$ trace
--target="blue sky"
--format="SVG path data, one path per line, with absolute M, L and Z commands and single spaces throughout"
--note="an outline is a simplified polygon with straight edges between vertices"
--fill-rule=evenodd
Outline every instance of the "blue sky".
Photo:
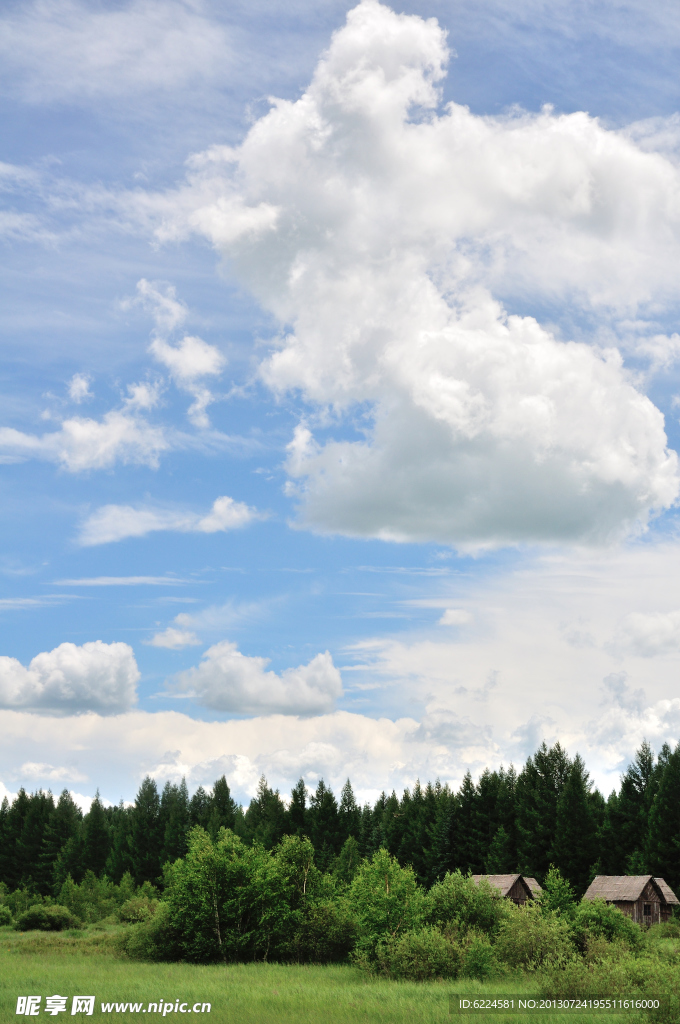
M 200 1 L 92 3 L 45 1 L 6 4 L 2 13 L 0 228 L 4 256 L 0 440 L 1 516 L 0 784 L 11 794 L 22 784 L 130 800 L 144 774 L 207 785 L 224 772 L 238 797 L 247 802 L 262 772 L 286 793 L 299 777 L 340 787 L 349 774 L 361 798 L 436 776 L 457 786 L 465 771 L 524 759 L 543 738 L 582 752 L 601 787 L 610 788 L 641 739 L 676 742 L 680 727 L 680 547 L 677 542 L 679 362 L 677 264 L 680 251 L 679 18 L 671 3 L 418 3 L 392 9 L 377 3 L 220 4 Z

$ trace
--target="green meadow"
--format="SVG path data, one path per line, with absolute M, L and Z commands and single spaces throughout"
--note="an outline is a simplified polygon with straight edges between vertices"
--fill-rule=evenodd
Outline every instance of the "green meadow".
M 96 995 L 94 1017 L 131 1021 L 149 1021 L 148 1012 L 102 1012 L 101 1003 L 174 1003 L 178 999 L 188 1005 L 211 1003 L 211 1010 L 200 1017 L 218 1024 L 428 1024 L 446 1024 L 468 1019 L 479 1024 L 495 1021 L 522 1024 L 529 1021 L 570 1020 L 580 1024 L 597 1020 L 613 1023 L 647 1021 L 648 1016 L 635 1012 L 601 1015 L 577 1013 L 562 1014 L 480 1013 L 463 1016 L 450 1012 L 450 996 L 462 993 L 487 996 L 508 994 L 539 995 L 538 977 L 481 983 L 470 980 L 451 982 L 409 982 L 376 978 L 348 965 L 329 966 L 268 964 L 204 965 L 132 962 L 118 948 L 121 925 L 104 923 L 65 933 L 17 932 L 9 928 L 0 928 L 0 1022 L 27 1019 L 15 1015 L 18 995 L 42 995 L 39 1020 L 70 1020 L 72 995 Z M 56 994 L 69 997 L 66 1012 L 51 1016 L 44 1012 L 46 996 Z M 171 1023 L 181 1015 L 173 1010 L 166 1015 Z M 78 1013 L 77 1020 L 89 1019 Z

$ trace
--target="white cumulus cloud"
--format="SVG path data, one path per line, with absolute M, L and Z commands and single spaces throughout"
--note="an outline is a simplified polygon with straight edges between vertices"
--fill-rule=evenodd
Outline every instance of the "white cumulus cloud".
M 190 694 L 198 703 L 215 710 L 256 714 L 281 713 L 295 715 L 318 715 L 332 711 L 336 701 L 343 693 L 341 676 L 328 651 L 318 654 L 306 665 L 284 670 L 280 675 L 265 669 L 270 659 L 244 656 L 233 642 L 224 641 L 209 648 L 203 656 L 200 665 L 178 676 L 180 691 Z
M 165 531 L 212 533 L 225 531 L 242 527 L 259 515 L 254 509 L 227 496 L 221 496 L 215 500 L 210 511 L 203 516 L 185 511 L 123 505 L 106 505 L 98 509 L 83 522 L 78 542 L 85 547 L 118 541 L 126 538 L 144 536 L 152 532 Z
M 174 287 L 154 284 L 142 279 L 137 284 L 138 297 L 146 305 L 152 309 L 156 325 L 150 349 L 155 358 L 166 367 L 175 384 L 192 395 L 194 400 L 188 411 L 189 419 L 198 427 L 206 428 L 210 425 L 205 409 L 215 399 L 212 393 L 202 382 L 205 377 L 219 376 L 226 364 L 226 358 L 216 347 L 195 336 L 186 335 L 176 344 L 171 343 L 166 336 L 182 323 L 187 314 L 186 307 L 177 300 Z
M 447 608 L 441 617 L 438 621 L 440 625 L 464 625 L 468 624 L 472 621 L 472 617 L 470 613 L 463 609 Z
M 667 448 L 663 416 L 628 376 L 618 351 L 562 339 L 530 317 L 512 314 L 512 302 L 564 302 L 587 308 L 610 338 L 618 320 L 653 300 L 659 309 L 674 299 L 680 246 L 680 169 L 661 153 L 645 151 L 623 132 L 610 131 L 585 113 L 480 117 L 454 102 L 436 111 L 448 56 L 445 35 L 435 20 L 397 14 L 374 0 L 362 0 L 335 35 L 304 94 L 296 101 L 276 100 L 239 147 L 215 147 L 193 159 L 187 184 L 173 193 L 130 197 L 135 209 L 156 218 L 158 238 L 180 238 L 196 231 L 209 238 L 259 300 L 282 323 L 277 348 L 261 367 L 262 378 L 277 392 L 298 391 L 310 404 L 347 413 L 357 434 L 320 440 L 302 423 L 289 451 L 290 491 L 300 499 L 302 523 L 318 530 L 397 540 L 435 540 L 466 546 L 526 541 L 573 540 L 600 543 L 644 527 L 650 513 L 671 506 L 678 494 L 677 456 Z
M 11 709 L 25 709 L 66 713 L 93 711 L 106 715 L 116 714 L 129 710 L 136 702 L 136 684 L 140 675 L 131 646 L 121 642 L 109 644 L 94 640 L 80 646 L 67 642 L 48 652 L 43 652 L 34 657 L 26 669 L 16 658 L 0 656 L 0 707 Z
M 624 618 L 612 643 L 613 649 L 642 657 L 651 657 L 672 654 L 680 652 L 680 609 L 667 612 L 658 612 L 648 613 L 632 612 Z
M 152 646 L 174 650 L 179 650 L 185 647 L 199 645 L 200 641 L 194 632 L 173 627 L 168 627 L 163 631 L 155 634 L 147 643 Z
M 159 456 L 171 447 L 162 428 L 151 425 L 133 409 L 124 408 L 107 412 L 101 420 L 79 417 L 73 417 L 62 422 L 60 429 L 38 436 L 7 427 L 0 428 L 0 451 L 10 457 L 18 459 L 37 458 L 56 463 L 71 472 L 110 468 L 117 463 L 146 465 L 155 468 L 159 463 Z

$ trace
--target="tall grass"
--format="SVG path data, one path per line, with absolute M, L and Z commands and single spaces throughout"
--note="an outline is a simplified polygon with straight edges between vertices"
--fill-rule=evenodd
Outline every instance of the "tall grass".
M 18 995 L 37 994 L 44 996 L 57 994 L 69 996 L 68 1012 L 53 1018 L 41 1013 L 38 1020 L 70 1020 L 70 998 L 74 995 L 96 995 L 95 1018 L 148 1024 L 158 1018 L 147 1013 L 101 1014 L 101 1002 L 169 1002 L 179 998 L 189 1004 L 210 1002 L 212 1013 L 199 1019 L 215 1024 L 418 1024 L 455 1024 L 467 1018 L 475 1024 L 488 1024 L 492 1021 L 525 1024 L 550 1020 L 589 1024 L 599 1019 L 610 1024 L 636 1024 L 646 1018 L 632 1014 L 600 1017 L 581 1013 L 558 1018 L 518 1014 L 479 1014 L 466 1018 L 449 1014 L 449 997 L 456 993 L 537 995 L 540 978 L 516 976 L 484 983 L 471 981 L 417 983 L 376 978 L 347 965 L 309 966 L 274 964 L 248 964 L 199 966 L 180 963 L 156 964 L 133 962 L 121 955 L 119 937 L 123 926 L 106 923 L 67 933 L 19 933 L 0 927 L 0 1023 L 21 1021 L 15 1014 Z M 166 1019 L 175 1024 L 178 1015 L 171 1013 Z

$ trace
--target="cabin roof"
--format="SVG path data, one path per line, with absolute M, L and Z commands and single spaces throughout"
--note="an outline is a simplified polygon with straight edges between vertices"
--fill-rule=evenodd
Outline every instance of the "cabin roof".
M 528 878 L 516 873 L 514 874 L 500 874 L 472 875 L 473 880 L 477 885 L 483 878 L 493 887 L 497 888 L 505 898 L 518 879 L 522 879 L 529 891 L 532 898 L 534 898 L 542 891 L 540 886 L 534 878 Z
M 593 879 L 583 898 L 589 899 L 602 898 L 611 902 L 635 902 L 640 898 L 647 884 L 652 880 L 662 900 L 666 899 L 665 894 L 655 879 L 650 875 L 630 875 L 616 876 L 598 875 Z
M 680 905 L 680 901 L 665 880 L 656 876 L 655 880 L 668 904 L 675 905 Z
M 529 887 L 530 890 L 534 899 L 538 898 L 542 892 L 542 888 L 535 878 L 528 876 L 524 876 L 524 880 Z

